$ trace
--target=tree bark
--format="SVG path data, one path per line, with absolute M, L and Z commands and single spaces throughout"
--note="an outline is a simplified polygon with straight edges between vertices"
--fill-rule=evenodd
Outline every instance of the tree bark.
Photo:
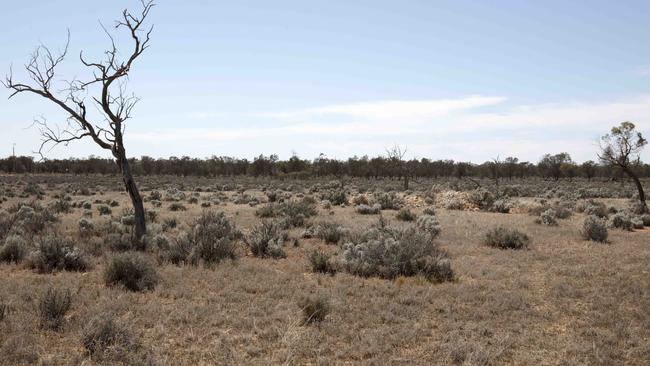
M 639 199 L 645 208 L 645 212 L 648 212 L 648 208 L 646 202 L 645 194 L 641 183 L 640 180 L 634 172 L 630 169 L 626 167 L 623 167 L 623 171 L 633 180 L 636 186 L 638 191 Z
M 142 199 L 140 195 L 136 184 L 133 178 L 127 158 L 124 156 L 118 157 L 118 162 L 126 190 L 131 200 L 134 209 L 135 225 L 135 235 L 138 240 L 141 240 L 146 233 L 146 229 L 145 214 Z

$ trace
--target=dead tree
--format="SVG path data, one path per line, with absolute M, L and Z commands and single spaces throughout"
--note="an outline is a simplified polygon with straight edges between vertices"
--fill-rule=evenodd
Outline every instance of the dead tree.
M 644 191 L 640 180 L 632 167 L 640 162 L 640 152 L 647 143 L 647 140 L 643 137 L 641 133 L 636 131 L 634 123 L 628 122 L 623 122 L 618 126 L 612 128 L 610 133 L 601 138 L 600 152 L 598 156 L 603 163 L 618 167 L 633 180 L 637 188 L 642 211 L 648 212 Z
M 404 190 L 409 190 L 409 180 L 411 173 L 408 164 L 404 160 L 407 150 L 407 148 L 403 148 L 396 144 L 392 148 L 386 149 L 388 161 L 392 164 L 398 175 L 403 178 L 403 182 Z
M 134 48 L 127 53 L 128 57 L 122 59 L 112 35 L 102 26 L 111 43 L 110 48 L 104 52 L 105 58 L 98 61 L 90 61 L 84 57 L 83 52 L 79 55 L 81 63 L 92 71 L 92 76 L 84 80 L 74 79 L 66 82 L 65 88 L 55 90 L 53 83 L 57 68 L 67 56 L 70 37 L 69 31 L 65 47 L 55 55 L 48 47 L 41 45 L 36 48 L 25 68 L 32 82 L 24 83 L 14 81 L 11 69 L 3 83 L 5 87 L 12 90 L 9 98 L 25 92 L 39 95 L 60 107 L 67 115 L 67 123 L 50 126 L 44 118 L 35 120 L 35 125 L 40 131 L 42 138 L 38 152 L 43 158 L 43 153 L 60 144 L 66 145 L 71 142 L 88 138 L 103 149 L 109 150 L 117 163 L 126 189 L 133 205 L 135 217 L 135 234 L 139 240 L 146 232 L 145 216 L 143 202 L 131 172 L 124 144 L 125 122 L 131 118 L 133 109 L 138 101 L 137 97 L 126 93 L 125 88 L 128 76 L 134 63 L 149 46 L 152 27 L 144 29 L 143 23 L 154 5 L 153 1 L 142 1 L 141 13 L 134 14 L 127 10 L 123 10 L 121 19 L 115 22 L 115 29 L 126 29 Z M 87 94 L 96 93 L 91 102 L 97 104 L 100 115 L 95 118 L 91 117 L 86 102 Z M 96 121 L 101 120 L 101 124 Z

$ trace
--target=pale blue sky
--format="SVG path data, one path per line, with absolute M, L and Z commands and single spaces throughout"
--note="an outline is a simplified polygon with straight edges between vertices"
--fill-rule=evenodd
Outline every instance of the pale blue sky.
M 567 151 L 577 160 L 595 159 L 597 137 L 622 120 L 632 120 L 644 132 L 650 135 L 650 1 L 319 1 L 160 1 L 148 18 L 155 26 L 152 45 L 133 68 L 130 89 L 142 98 L 127 131 L 127 151 L 130 156 L 150 155 L 155 157 L 228 155 L 243 157 L 275 153 L 287 158 L 293 150 L 303 157 L 314 158 L 321 152 L 333 157 L 383 153 L 385 147 L 397 143 L 408 146 L 410 157 L 446 158 L 479 162 L 498 156 L 515 155 L 535 162 L 543 153 Z M 0 40 L 0 65 L 4 72 L 13 62 L 16 78 L 25 77 L 20 68 L 39 41 L 55 48 L 63 45 L 67 27 L 71 31 L 70 59 L 60 70 L 60 79 L 83 75 L 77 56 L 82 47 L 90 55 L 99 55 L 106 41 L 97 21 L 110 25 L 124 7 L 137 8 L 137 1 L 104 2 L 74 0 L 17 2 L 4 0 Z M 63 116 L 37 96 L 23 95 L 7 101 L 8 92 L 0 89 L 0 156 L 11 154 L 11 144 L 16 141 L 18 154 L 28 154 L 38 146 L 37 132 L 26 129 L 33 117 L 43 114 L 53 123 Z M 86 156 L 93 153 L 108 156 L 88 143 L 79 143 L 50 151 L 49 157 Z

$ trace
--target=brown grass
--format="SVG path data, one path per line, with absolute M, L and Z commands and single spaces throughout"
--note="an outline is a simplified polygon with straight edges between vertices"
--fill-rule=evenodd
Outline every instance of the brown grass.
M 275 260 L 256 258 L 241 249 L 240 258 L 210 267 L 157 264 L 160 282 L 153 291 L 133 293 L 103 285 L 102 271 L 111 253 L 106 250 L 90 259 L 95 266 L 87 273 L 64 272 L 37 274 L 22 265 L 0 264 L 0 304 L 7 304 L 4 320 L 0 321 L 0 364 L 31 364 L 41 362 L 48 365 L 96 364 L 85 351 L 80 339 L 84 326 L 98 314 L 109 313 L 129 327 L 143 348 L 162 365 L 265 364 L 490 365 L 645 365 L 650 359 L 650 229 L 625 232 L 610 229 L 610 244 L 596 244 L 581 240 L 579 229 L 585 215 L 576 214 L 553 228 L 534 224 L 534 218 L 524 213 L 510 214 L 446 210 L 439 207 L 435 210 L 443 231 L 435 240 L 449 253 L 457 280 L 436 285 L 418 277 L 386 280 L 356 277 L 339 271 L 334 275 L 312 273 L 308 257 L 316 248 L 335 257 L 341 249 L 317 239 L 300 239 L 300 246 L 285 245 L 287 258 Z M 40 328 L 37 308 L 40 294 L 50 286 L 71 289 L 73 302 L 61 332 Z M 496 250 L 481 244 L 486 230 L 500 225 L 520 229 L 532 238 L 528 251 Z M 376 224 L 377 216 L 356 214 L 352 206 L 321 209 L 312 222 L 335 221 L 354 231 Z M 314 326 L 302 326 L 303 315 L 298 303 L 303 296 L 327 296 L 331 309 L 324 321 Z M 225 211 L 245 233 L 261 220 L 255 216 L 256 206 L 213 203 L 211 208 Z M 172 238 L 202 212 L 199 204 L 186 204 L 187 212 L 169 212 L 165 201 L 159 211 L 158 223 L 175 216 L 181 227 L 168 233 Z M 76 224 L 83 211 L 75 208 L 70 214 L 61 214 L 55 229 L 61 235 L 76 239 L 83 248 Z M 92 196 L 72 196 L 73 200 L 115 199 L 120 204 L 112 210 L 115 218 L 128 206 L 128 197 L 116 189 Z M 45 205 L 72 179 L 59 178 L 61 182 L 41 186 L 46 192 Z M 395 219 L 396 211 L 382 211 L 392 225 L 411 225 Z M 289 231 L 290 238 L 300 237 L 301 227 Z M 1 208 L 26 199 L 12 197 Z M 93 219 L 97 224 L 102 220 L 93 204 Z M 266 195 L 257 190 L 245 191 L 261 199 Z M 97 182 L 110 187 L 113 176 Z M 624 205 L 624 200 L 609 199 L 608 204 Z M 424 206 L 409 206 L 418 216 Z M 211 193 L 201 192 L 199 203 Z

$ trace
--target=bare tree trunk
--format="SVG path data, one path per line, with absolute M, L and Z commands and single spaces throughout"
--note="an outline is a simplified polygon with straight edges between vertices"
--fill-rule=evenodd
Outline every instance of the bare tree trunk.
M 118 162 L 122 176 L 126 191 L 128 192 L 130 198 L 134 209 L 135 225 L 135 235 L 138 240 L 142 239 L 146 232 L 145 212 L 144 211 L 143 202 L 133 178 L 127 158 L 124 155 L 118 158 Z
M 409 189 L 409 178 L 408 174 L 405 174 L 404 177 L 403 186 L 405 191 Z
M 645 194 L 641 183 L 639 178 L 637 176 L 631 169 L 627 168 L 623 168 L 624 171 L 634 182 L 638 191 L 639 199 L 645 208 L 645 212 L 648 212 L 648 208 L 646 202 Z

